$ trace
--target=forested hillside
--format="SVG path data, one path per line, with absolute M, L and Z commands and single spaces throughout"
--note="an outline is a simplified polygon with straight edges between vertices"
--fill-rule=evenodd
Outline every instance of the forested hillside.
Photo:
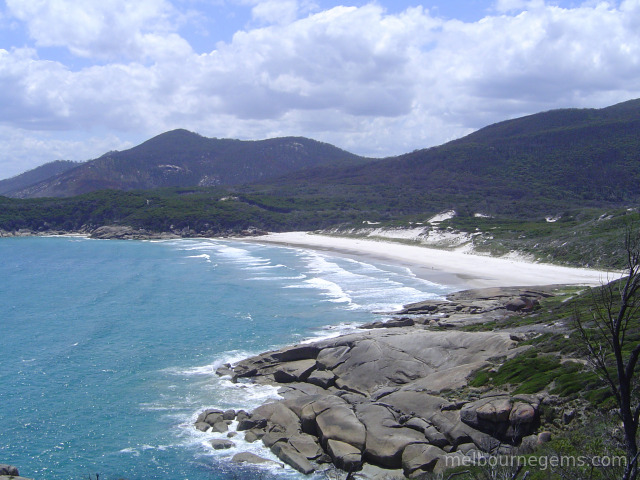
M 18 175 L 4 180 L 0 180 L 0 195 L 10 195 L 14 192 L 22 190 L 32 185 L 62 173 L 79 165 L 78 162 L 63 160 L 57 160 L 43 165 Z
M 129 150 L 109 152 L 97 159 L 86 162 L 77 167 L 23 188 L 11 190 L 10 196 L 21 198 L 46 197 L 66 197 L 104 189 L 123 190 L 143 190 L 166 187 L 235 185 L 269 179 L 292 172 L 320 165 L 349 165 L 365 163 L 369 160 L 344 151 L 328 144 L 300 137 L 278 138 L 260 141 L 207 138 L 185 130 L 175 130 L 157 136 Z

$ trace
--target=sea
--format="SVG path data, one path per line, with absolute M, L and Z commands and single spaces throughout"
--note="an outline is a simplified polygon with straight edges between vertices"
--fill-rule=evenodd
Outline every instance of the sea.
M 235 453 L 249 451 L 267 458 L 276 458 L 258 442 L 249 445 L 240 434 L 232 439 L 237 447 L 214 452 L 209 441 L 226 435 L 199 432 L 192 426 L 199 412 L 206 408 L 250 410 L 278 396 L 276 388 L 231 381 L 214 373 L 220 365 L 283 346 L 353 331 L 359 324 L 390 318 L 388 313 L 407 303 L 441 297 L 454 289 L 416 277 L 408 268 L 321 252 L 230 240 L 188 239 L 157 241 L 94 240 L 78 236 L 0 238 L 0 462 L 17 466 L 22 476 L 43 480 L 262 479 L 302 479 L 292 468 L 243 466 L 230 462 Z

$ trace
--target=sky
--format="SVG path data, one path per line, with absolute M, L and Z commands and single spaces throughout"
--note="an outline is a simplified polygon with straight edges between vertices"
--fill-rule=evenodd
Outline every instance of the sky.
M 498 121 L 557 108 L 599 108 L 640 97 L 640 0 L 603 1 L 557 0 L 376 0 L 0 0 L 0 180 L 57 159 L 87 160 L 112 150 L 124 150 L 166 131 L 181 127 L 211 137 L 253 140 L 291 135 L 313 138 L 362 155 L 384 157 L 441 144 Z

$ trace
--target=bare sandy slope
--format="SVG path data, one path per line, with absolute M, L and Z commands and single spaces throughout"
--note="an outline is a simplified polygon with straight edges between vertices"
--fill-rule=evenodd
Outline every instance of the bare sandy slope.
M 548 264 L 527 262 L 527 261 L 470 254 L 457 251 L 449 251 L 399 243 L 322 235 L 303 232 L 286 232 L 251 238 L 255 242 L 330 251 L 351 256 L 361 256 L 373 258 L 380 261 L 407 266 L 418 276 L 441 283 L 453 284 L 467 288 L 475 288 L 499 286 L 520 286 L 566 284 L 600 285 L 620 276 L 619 272 L 566 267 Z

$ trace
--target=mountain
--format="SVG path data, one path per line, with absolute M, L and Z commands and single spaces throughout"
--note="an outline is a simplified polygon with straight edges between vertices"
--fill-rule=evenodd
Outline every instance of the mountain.
M 462 138 L 443 145 L 377 161 L 366 165 L 337 168 L 317 168 L 302 175 L 294 173 L 280 179 L 273 187 L 302 192 L 313 187 L 319 194 L 357 189 L 370 190 L 375 187 L 377 199 L 407 213 L 427 207 L 469 209 L 491 213 L 538 214 L 571 207 L 637 204 L 640 200 L 640 99 L 601 109 L 565 109 L 549 111 L 491 125 Z
M 0 180 L 0 195 L 5 195 L 15 191 L 20 191 L 30 186 L 43 181 L 78 166 L 77 162 L 65 160 L 58 160 L 43 165 L 5 180 Z
M 128 150 L 109 152 L 100 157 L 21 189 L 14 189 L 8 195 L 20 198 L 45 197 L 66 197 L 104 189 L 125 190 L 144 190 L 164 187 L 225 186 L 243 184 L 269 179 L 320 165 L 356 165 L 370 161 L 330 145 L 301 137 L 288 137 L 257 141 L 246 141 L 227 139 L 208 138 L 180 129 L 164 133 Z
M 126 180 L 151 177 L 150 172 L 158 172 L 161 180 L 174 174 L 185 183 L 202 181 L 202 170 L 186 178 L 199 167 L 198 159 L 208 166 L 226 157 L 224 176 L 220 172 L 218 182 L 230 182 L 225 186 L 182 186 L 149 190 L 100 190 L 72 197 L 24 199 L 0 197 L 0 234 L 61 231 L 92 232 L 103 225 L 188 236 L 217 236 L 257 230 L 281 231 L 337 229 L 343 232 L 359 231 L 372 223 L 384 227 L 432 228 L 437 238 L 459 231 L 474 239 L 474 245 L 501 254 L 514 250 L 527 252 L 545 261 L 557 260 L 573 264 L 619 266 L 625 229 L 630 224 L 640 225 L 640 99 L 602 109 L 575 109 L 555 110 L 495 124 L 444 145 L 380 160 L 362 159 L 324 144 L 302 139 L 276 139 L 257 142 L 204 139 L 219 150 L 202 150 L 203 137 L 184 131 L 170 132 L 126 152 L 108 154 L 88 164 L 118 175 L 119 185 L 127 185 Z M 63 186 L 75 178 L 84 188 L 90 187 L 88 174 L 76 175 L 88 167 L 85 163 L 53 178 Z M 265 170 L 265 166 L 280 165 L 292 151 L 306 153 L 303 170 L 287 173 L 287 166 Z M 455 209 L 457 216 L 430 224 L 435 214 Z M 262 179 L 251 184 L 227 186 L 248 179 Z M 311 148 L 328 152 L 323 156 L 311 156 Z M 48 181 L 43 183 L 53 192 L 57 183 Z M 255 157 L 246 158 L 247 152 L 257 153 Z

